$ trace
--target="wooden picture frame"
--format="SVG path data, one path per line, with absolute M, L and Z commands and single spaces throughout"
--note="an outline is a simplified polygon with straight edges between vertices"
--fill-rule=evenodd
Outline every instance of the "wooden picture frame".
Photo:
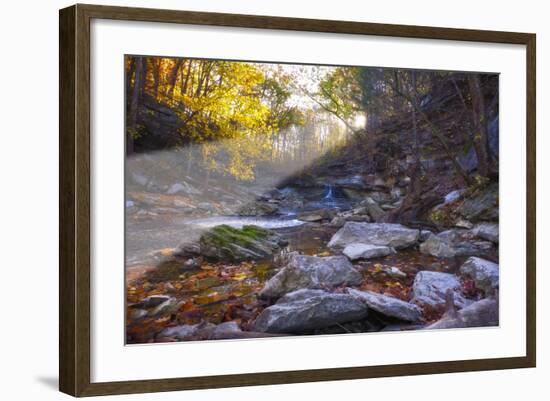
M 535 256 L 536 238 L 535 217 L 536 137 L 535 132 L 536 110 L 535 76 L 536 72 L 536 38 L 535 34 L 366 23 L 244 15 L 86 5 L 79 4 L 61 10 L 59 19 L 60 33 L 60 193 L 60 266 L 59 387 L 62 392 L 75 396 L 87 396 L 213 388 L 367 378 L 534 367 L 536 360 L 536 285 Z M 90 315 L 90 116 L 90 20 L 101 19 L 171 23 L 233 27 L 399 37 L 408 38 L 485 42 L 526 46 L 527 98 L 526 140 L 527 144 L 527 195 L 526 326 L 526 356 L 518 357 L 359 367 L 321 369 L 298 371 L 262 372 L 247 374 L 92 383 L 90 379 L 91 350 Z

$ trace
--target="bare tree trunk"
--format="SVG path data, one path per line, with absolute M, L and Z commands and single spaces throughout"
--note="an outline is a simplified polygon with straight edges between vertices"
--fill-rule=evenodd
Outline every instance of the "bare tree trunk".
M 157 97 L 158 99 L 158 94 L 160 83 L 160 67 L 161 59 L 159 58 L 154 58 L 153 60 L 152 58 L 152 62 L 153 86 L 153 94 L 156 100 Z
M 187 71 L 185 79 L 182 85 L 181 93 L 184 94 L 188 93 L 187 92 L 187 88 L 191 71 L 193 60 L 189 60 L 188 63 Z
M 184 59 L 178 59 L 175 64 L 173 68 L 170 72 L 168 78 L 168 95 L 172 97 L 173 99 L 174 94 L 175 86 L 177 79 L 177 74 L 182 64 L 183 60 Z
M 472 110 L 474 125 L 474 137 L 473 139 L 474 147 L 478 161 L 478 171 L 481 176 L 486 177 L 489 175 L 489 162 L 487 146 L 487 133 L 484 101 L 478 74 L 468 74 L 468 80 L 472 102 Z
M 133 132 L 134 132 L 137 126 L 137 115 L 143 89 L 144 79 L 144 67 L 145 59 L 142 57 L 137 57 L 134 62 L 135 66 L 135 72 L 134 81 L 128 114 L 127 126 L 126 147 L 127 154 L 132 154 L 134 150 Z

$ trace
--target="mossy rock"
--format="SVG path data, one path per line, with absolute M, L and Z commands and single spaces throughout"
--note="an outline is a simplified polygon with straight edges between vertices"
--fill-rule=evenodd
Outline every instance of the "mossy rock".
M 200 254 L 210 259 L 231 262 L 238 262 L 246 260 L 257 260 L 266 259 L 270 257 L 282 247 L 286 245 L 286 241 L 273 231 L 252 225 L 248 225 L 244 226 L 240 229 L 232 227 L 228 225 L 220 225 L 214 227 L 202 235 L 200 239 Z

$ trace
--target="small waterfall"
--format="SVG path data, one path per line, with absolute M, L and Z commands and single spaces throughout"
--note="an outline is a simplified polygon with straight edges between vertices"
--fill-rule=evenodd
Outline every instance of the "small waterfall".
M 327 192 L 323 199 L 327 200 L 331 200 L 334 199 L 333 190 L 333 186 L 330 184 L 328 184 L 327 187 Z

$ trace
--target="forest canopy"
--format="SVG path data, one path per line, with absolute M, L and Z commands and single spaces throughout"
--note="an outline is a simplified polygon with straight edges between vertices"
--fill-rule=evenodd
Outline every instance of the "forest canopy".
M 227 175 L 241 181 L 254 181 L 257 169 L 270 165 L 290 167 L 298 170 L 315 159 L 339 152 L 353 141 L 356 151 L 369 154 L 372 168 L 384 163 L 406 150 L 419 161 L 425 153 L 440 152 L 453 165 L 458 177 L 465 181 L 471 181 L 463 159 L 474 151 L 478 176 L 484 179 L 496 170 L 497 158 L 489 149 L 488 123 L 498 115 L 498 76 L 438 71 L 419 71 L 403 69 L 365 67 L 294 65 L 179 58 L 127 56 L 125 61 L 127 100 L 127 153 L 177 148 L 189 163 L 198 163 L 208 179 L 211 173 Z

